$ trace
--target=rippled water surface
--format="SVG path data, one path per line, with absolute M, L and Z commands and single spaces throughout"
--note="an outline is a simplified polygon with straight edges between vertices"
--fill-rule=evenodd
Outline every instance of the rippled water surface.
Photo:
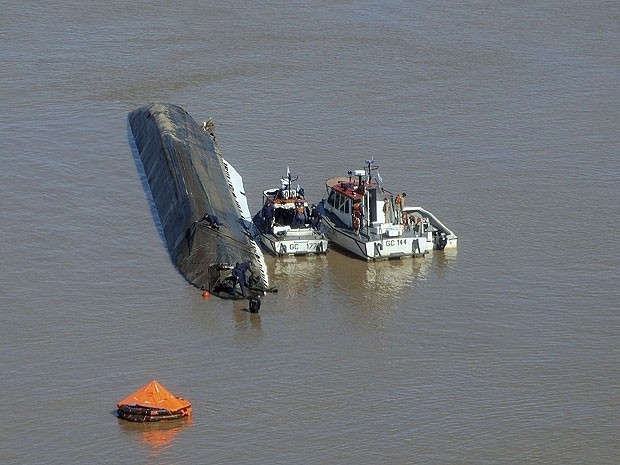
M 0 106 L 2 230 L 1 237 L 0 383 L 4 407 L 0 461 L 7 464 L 60 463 L 415 464 L 617 464 L 620 457 L 620 343 L 617 224 L 620 219 L 620 5 L 603 1 L 469 2 L 265 2 L 242 5 L 195 2 L 13 2 L 0 8 L 2 73 Z M 321 200 L 326 178 L 363 167 L 364 160 L 374 156 L 388 189 L 407 192 L 407 203 L 428 208 L 460 236 L 458 252 L 436 252 L 425 259 L 367 264 L 333 250 L 327 256 L 292 259 L 267 258 L 271 281 L 280 291 L 265 296 L 259 315 L 246 312 L 241 304 L 203 297 L 176 272 L 159 237 L 131 150 L 127 112 L 155 100 L 181 105 L 199 122 L 213 116 L 222 153 L 243 176 L 251 211 L 259 209 L 262 189 L 273 186 L 289 165 L 311 198 Z M 130 424 L 114 417 L 115 403 L 153 379 L 194 404 L 191 421 L 165 424 Z

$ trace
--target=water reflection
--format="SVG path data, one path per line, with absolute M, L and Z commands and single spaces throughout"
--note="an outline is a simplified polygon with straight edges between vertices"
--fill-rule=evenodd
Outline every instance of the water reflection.
M 242 300 L 237 300 L 233 301 L 233 318 L 236 330 L 246 330 L 250 329 L 257 330 L 261 330 L 261 318 L 259 313 L 251 313 L 249 309 L 249 301 L 244 299 Z
M 321 288 L 328 263 L 328 259 L 326 255 L 310 255 L 312 256 L 289 257 L 281 257 L 273 260 L 268 266 L 272 284 L 278 288 L 280 293 L 284 293 L 286 298 L 295 298 L 305 296 Z
M 454 248 L 441 251 L 433 251 L 433 262 L 436 266 L 439 276 L 444 276 L 455 264 L 457 257 L 457 249 Z
M 371 304 L 376 304 L 401 297 L 420 282 L 425 280 L 430 272 L 436 270 L 440 274 L 445 274 L 450 267 L 450 263 L 456 260 L 456 250 L 447 251 L 434 251 L 423 258 L 407 258 L 400 260 L 392 260 L 372 262 L 367 262 L 336 251 L 331 251 L 329 255 L 329 275 L 330 283 L 334 291 L 348 295 L 350 299 L 360 302 L 364 301 Z
M 126 433 L 136 435 L 144 447 L 148 448 L 149 453 L 152 457 L 156 457 L 171 446 L 174 440 L 181 430 L 185 428 L 193 422 L 190 416 L 181 419 L 172 421 L 152 422 L 143 423 L 129 422 L 125 420 L 119 419 L 119 424 Z

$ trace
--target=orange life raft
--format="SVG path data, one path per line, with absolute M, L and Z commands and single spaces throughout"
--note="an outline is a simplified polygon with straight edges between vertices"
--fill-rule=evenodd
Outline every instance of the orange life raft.
M 192 412 L 191 403 L 183 398 L 174 396 L 165 388 L 155 380 L 154 380 L 131 395 L 117 403 L 118 411 L 118 417 L 129 421 L 138 422 L 149 422 L 178 419 L 189 416 Z

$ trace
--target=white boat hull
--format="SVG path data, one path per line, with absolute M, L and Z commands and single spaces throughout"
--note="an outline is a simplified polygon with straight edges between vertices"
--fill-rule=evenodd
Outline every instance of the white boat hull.
M 262 244 L 269 252 L 277 256 L 294 255 L 325 254 L 328 250 L 328 239 L 317 231 L 307 228 L 301 229 L 292 229 L 280 235 L 272 233 L 261 233 L 260 238 Z
M 421 257 L 428 253 L 433 247 L 432 241 L 426 236 L 416 236 L 412 235 L 392 237 L 385 235 L 374 235 L 356 234 L 346 229 L 336 227 L 329 219 L 324 218 L 323 223 L 327 233 L 328 239 L 334 244 L 366 260 L 376 260 L 397 259 L 409 257 Z

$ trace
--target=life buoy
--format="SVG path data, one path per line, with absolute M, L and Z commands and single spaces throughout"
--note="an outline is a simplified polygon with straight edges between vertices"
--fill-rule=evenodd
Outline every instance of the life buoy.
M 353 230 L 356 232 L 358 232 L 360 228 L 360 219 L 356 216 L 354 216 L 353 219 Z

